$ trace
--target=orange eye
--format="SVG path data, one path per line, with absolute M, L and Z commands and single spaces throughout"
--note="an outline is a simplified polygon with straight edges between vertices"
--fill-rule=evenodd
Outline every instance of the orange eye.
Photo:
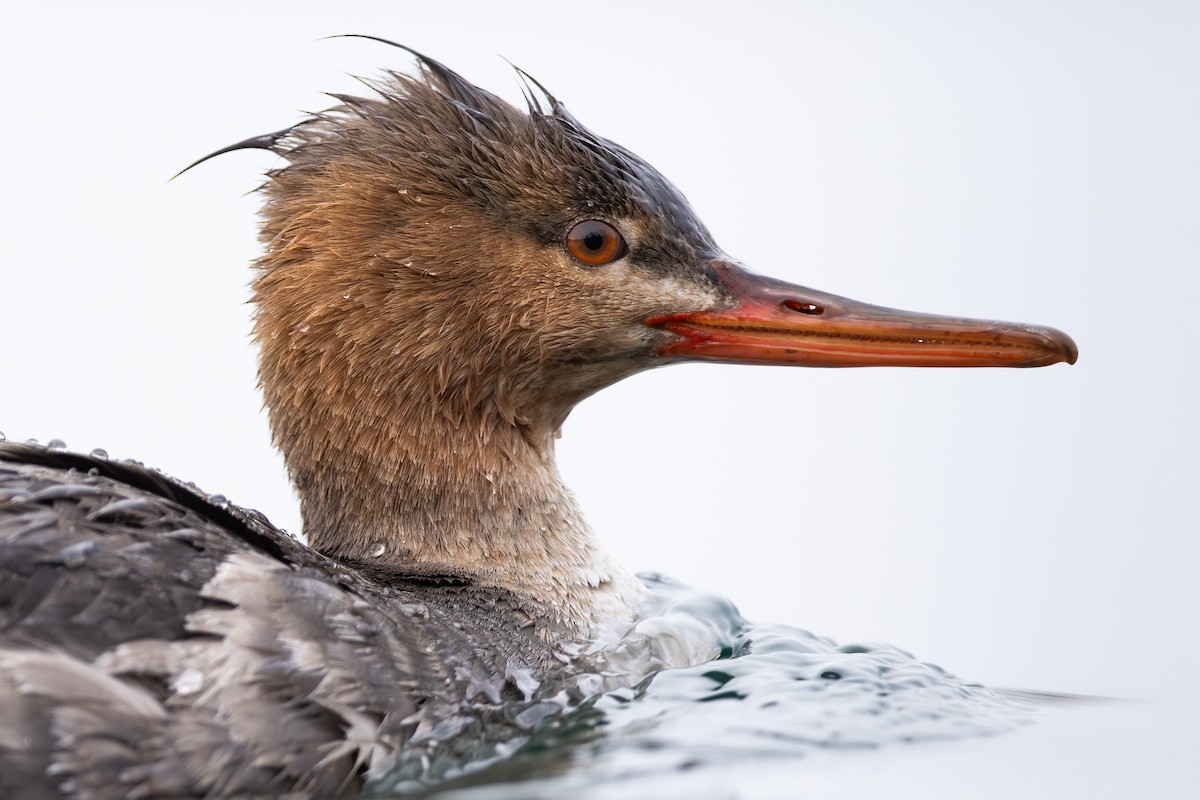
M 628 249 L 623 237 L 613 226 L 598 220 L 586 220 L 576 224 L 567 234 L 566 245 L 568 252 L 579 261 L 590 266 L 600 266 L 608 264 L 624 256 Z

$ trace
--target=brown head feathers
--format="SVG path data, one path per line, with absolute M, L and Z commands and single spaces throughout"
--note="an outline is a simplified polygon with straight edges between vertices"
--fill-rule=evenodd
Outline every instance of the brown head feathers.
M 425 56 L 416 53 L 418 75 L 390 72 L 370 85 L 375 97 L 336 96 L 341 104 L 279 132 L 246 140 L 225 150 L 260 147 L 288 162 L 267 174 L 262 238 L 266 245 L 254 284 L 260 375 L 274 435 L 300 494 L 306 534 L 315 547 L 338 557 L 427 571 L 432 567 L 580 610 L 593 604 L 585 596 L 621 583 L 620 593 L 635 591 L 597 547 L 553 464 L 553 438 L 574 403 L 616 380 L 657 363 L 656 350 L 672 336 L 643 324 L 651 316 L 718 305 L 724 296 L 708 262 L 720 252 L 679 191 L 643 160 L 586 129 L 552 96 L 527 77 L 528 109 L 521 111 Z M 571 256 L 564 244 L 571 227 L 589 219 L 610 224 L 626 238 L 628 257 L 593 267 Z

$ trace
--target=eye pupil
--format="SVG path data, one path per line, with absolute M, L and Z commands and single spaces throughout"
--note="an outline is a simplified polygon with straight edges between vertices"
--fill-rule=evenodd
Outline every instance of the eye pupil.
M 619 231 L 609 223 L 594 219 L 580 222 L 574 225 L 567 234 L 565 244 L 567 251 L 577 260 L 585 265 L 595 267 L 611 263 L 625 256 L 628 248 Z

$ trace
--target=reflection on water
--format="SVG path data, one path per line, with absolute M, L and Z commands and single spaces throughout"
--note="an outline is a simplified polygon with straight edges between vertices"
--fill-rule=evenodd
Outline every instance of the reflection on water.
M 1028 708 L 956 677 L 893 646 L 880 644 L 841 645 L 791 626 L 748 624 L 726 598 L 688 588 L 657 575 L 642 576 L 658 603 L 615 647 L 580 658 L 578 675 L 541 687 L 529 701 L 506 707 L 500 720 L 494 710 L 462 727 L 464 731 L 513 731 L 505 743 L 479 746 L 479 734 L 451 742 L 415 742 L 406 761 L 374 787 L 380 796 L 410 795 L 468 800 L 514 800 L 530 798 L 713 797 L 703 775 L 723 764 L 796 760 L 820 751 L 870 748 L 897 743 L 987 735 L 1007 731 L 1032 720 Z

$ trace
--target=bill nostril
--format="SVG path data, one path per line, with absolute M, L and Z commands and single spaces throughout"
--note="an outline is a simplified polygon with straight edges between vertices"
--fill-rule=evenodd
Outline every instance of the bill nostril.
M 819 315 L 823 314 L 825 310 L 823 306 L 811 302 L 791 299 L 782 302 L 782 306 L 787 309 L 796 312 L 811 315 Z

